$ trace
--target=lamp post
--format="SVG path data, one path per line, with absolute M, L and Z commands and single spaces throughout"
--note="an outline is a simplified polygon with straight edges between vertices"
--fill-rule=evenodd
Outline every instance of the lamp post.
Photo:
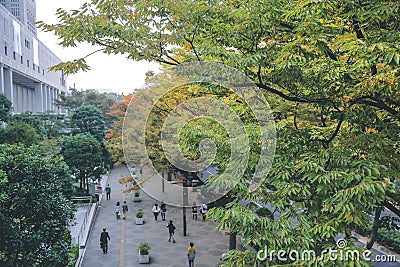
M 187 181 L 187 177 L 184 176 L 183 183 L 183 235 L 186 236 L 187 234 L 187 230 L 186 213 L 186 207 L 188 204 L 188 194 Z

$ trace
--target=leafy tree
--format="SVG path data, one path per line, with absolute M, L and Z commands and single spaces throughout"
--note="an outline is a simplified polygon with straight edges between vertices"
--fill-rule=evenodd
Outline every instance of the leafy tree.
M 125 162 L 122 143 L 122 128 L 123 126 L 125 113 L 130 102 L 134 94 L 130 94 L 132 95 L 122 96 L 123 100 L 114 103 L 110 108 L 109 114 L 117 119 L 113 123 L 113 127 L 108 129 L 107 130 L 105 146 L 110 153 L 112 157 L 113 162 L 118 165 Z
M 79 91 L 76 89 L 70 88 L 70 94 L 66 95 L 61 95 L 59 100 L 56 100 L 57 105 L 63 106 L 70 111 L 72 111 L 77 108 L 84 106 L 92 106 L 98 108 L 102 112 L 107 125 L 111 126 L 112 122 L 116 118 L 108 113 L 112 105 L 114 105 L 117 100 L 114 94 L 100 94 L 95 90 L 91 89 L 83 91 Z
M 70 116 L 70 125 L 75 128 L 73 133 L 85 133 L 90 134 L 95 137 L 100 141 L 105 137 L 106 126 L 103 115 L 100 110 L 92 106 L 82 106 L 73 110 Z
M 38 148 L 33 146 L 28 148 L 20 145 L 0 145 L 0 173 L 7 174 L 8 182 L 0 185 L 1 191 L 5 196 L 5 200 L 0 202 L 0 232 L 2 239 L 0 250 L 4 256 L 1 262 L 1 266 L 66 266 L 68 262 L 68 253 L 70 249 L 70 235 L 65 222 L 73 218 L 74 206 L 68 199 L 68 191 L 73 187 L 67 165 L 60 157 L 48 156 L 37 153 Z
M 329 248 L 336 249 L 333 238 L 342 232 L 348 238 L 356 225 L 363 224 L 371 213 L 375 218 L 370 246 L 380 223 L 380 214 L 384 207 L 399 215 L 400 196 L 397 183 L 399 170 L 399 121 L 400 99 L 398 94 L 400 53 L 400 32 L 398 13 L 400 6 L 398 1 L 213 1 L 194 1 L 174 0 L 156 1 L 94 0 L 76 11 L 58 10 L 59 23 L 53 25 L 39 24 L 44 30 L 51 31 L 61 38 L 61 45 L 74 46 L 81 42 L 100 45 L 105 53 L 124 54 L 130 59 L 157 61 L 167 65 L 173 65 L 191 61 L 216 61 L 237 68 L 251 78 L 265 94 L 274 110 L 278 129 L 277 150 L 274 165 L 265 185 L 251 194 L 244 182 L 235 189 L 237 200 L 228 206 L 210 212 L 210 216 L 220 222 L 220 228 L 243 234 L 245 244 L 264 246 L 267 242 L 270 249 L 314 249 L 317 253 Z M 270 203 L 276 219 L 261 217 L 238 205 L 239 199 L 248 199 L 256 202 Z M 231 251 L 226 266 L 237 266 L 239 258 L 241 266 L 252 266 L 258 263 L 252 251 Z M 62 63 L 53 69 L 65 68 L 68 74 L 88 67 L 84 58 Z M 199 137 L 187 135 L 187 145 Z M 332 266 L 337 263 L 325 260 L 323 264 Z M 289 262 L 275 261 L 271 264 L 285 264 Z
M 0 186 L 4 184 L 8 181 L 7 178 L 6 173 L 4 171 L 0 170 Z M 6 197 L 5 193 L 3 191 L 0 195 L 0 202 L 4 200 Z
M 63 133 L 66 126 L 64 120 L 64 115 L 57 114 L 51 111 L 46 111 L 36 115 L 41 122 L 42 126 L 43 132 L 46 138 L 55 138 L 59 137 Z
M 99 109 L 104 114 L 108 112 L 110 107 L 116 102 L 115 96 L 111 94 L 100 94 L 95 90 L 91 89 L 83 91 L 79 91 L 73 88 L 70 88 L 70 93 L 67 95 L 62 95 L 59 100 L 55 100 L 57 104 L 66 108 L 69 110 L 73 110 L 74 109 L 82 106 L 89 105 L 93 106 Z
M 11 101 L 4 95 L 2 94 L 0 94 L 0 122 L 4 122 L 8 121 L 9 118 L 13 109 Z
M 0 143 L 15 144 L 21 144 L 30 145 L 39 143 L 40 138 L 35 129 L 31 125 L 24 122 L 18 121 L 13 121 L 8 124 L 4 129 L 0 129 Z
M 41 138 L 51 138 L 60 136 L 63 133 L 65 126 L 63 115 L 57 114 L 52 111 L 47 111 L 42 113 L 34 114 L 28 111 L 20 114 L 16 114 L 9 118 L 11 122 L 17 121 L 26 123 L 33 127 Z
M 102 173 L 103 160 L 102 153 L 102 148 L 99 142 L 93 137 L 89 135 L 82 134 L 78 134 L 78 135 L 70 137 L 63 142 L 61 146 L 61 153 L 72 172 L 76 178 L 80 183 L 80 188 L 83 189 L 86 184 L 86 191 L 90 190 L 89 189 L 89 184 L 90 180 L 95 180 L 99 178 Z
M 0 170 L 0 189 L 7 181 L 7 177 L 4 171 Z M 1 193 L 0 194 L 0 203 L 4 201 L 7 197 L 5 193 L 3 192 Z M 4 252 L 0 250 L 0 262 L 3 262 L 5 260 L 5 256 Z
M 39 117 L 38 119 L 38 116 L 31 114 L 33 113 L 29 111 L 18 114 L 14 114 L 11 118 L 10 116 L 10 122 L 16 122 L 14 121 L 21 122 L 28 124 L 35 129 L 37 134 L 41 137 L 44 137 L 45 135 L 43 126 L 41 121 Z

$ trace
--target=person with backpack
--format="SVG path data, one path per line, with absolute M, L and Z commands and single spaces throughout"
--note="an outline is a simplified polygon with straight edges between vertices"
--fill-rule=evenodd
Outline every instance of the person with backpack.
M 111 188 L 109 184 L 108 184 L 105 189 L 106 193 L 106 199 L 108 200 L 112 198 L 110 196 L 111 192 Z
M 103 254 L 107 254 L 108 252 L 108 242 L 110 239 L 110 237 L 107 231 L 106 232 L 106 228 L 103 228 L 103 232 L 101 233 L 100 240 L 100 247 L 102 248 L 103 252 Z
M 121 219 L 120 218 L 121 206 L 120 208 L 120 204 L 119 200 L 116 204 L 115 208 L 116 216 L 117 220 Z
M 167 225 L 168 230 L 169 234 L 169 238 L 168 242 L 171 242 L 171 238 L 173 241 L 173 243 L 175 243 L 174 234 L 175 229 L 176 229 L 175 225 L 174 225 L 172 220 L 171 219 Z
M 126 218 L 126 212 L 128 212 L 128 206 L 126 202 L 127 201 L 124 201 L 122 207 L 122 214 L 124 221 Z
M 162 201 L 160 208 L 161 208 L 161 213 L 162 221 L 163 221 L 167 220 L 165 218 L 167 209 L 166 208 L 166 204 Z

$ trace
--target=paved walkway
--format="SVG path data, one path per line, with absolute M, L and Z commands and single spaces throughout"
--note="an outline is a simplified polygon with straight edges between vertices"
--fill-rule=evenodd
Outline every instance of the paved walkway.
M 172 243 L 168 242 L 168 233 L 166 227 L 166 222 L 155 223 L 151 209 L 155 202 L 160 203 L 141 192 L 141 202 L 133 202 L 133 193 L 127 194 L 122 194 L 122 185 L 117 182 L 119 178 L 129 176 L 128 169 L 124 166 L 119 167 L 115 167 L 110 173 L 108 184 L 112 187 L 111 200 L 106 200 L 104 194 L 92 233 L 90 234 L 82 266 L 87 267 L 112 266 L 112 267 L 133 266 L 144 266 L 138 262 L 137 246 L 140 242 L 145 241 L 149 242 L 152 247 L 150 252 L 151 262 L 151 266 L 158 267 L 175 267 L 186 266 L 187 262 L 186 250 L 190 242 L 194 243 L 197 250 L 195 265 L 197 267 L 212 267 L 218 265 L 221 254 L 228 251 L 229 237 L 217 232 L 213 230 L 216 226 L 214 222 L 193 221 L 191 218 L 191 210 L 187 210 L 187 236 L 183 236 L 182 225 L 182 209 L 167 206 L 167 220 L 172 219 L 177 228 L 175 235 L 176 243 Z M 123 200 L 126 200 L 129 207 L 129 211 L 126 220 L 116 220 L 114 209 L 115 204 L 118 200 L 122 204 Z M 108 254 L 103 254 L 100 248 L 99 240 L 100 234 L 103 228 L 107 228 L 111 238 Z M 144 215 L 145 225 L 135 225 L 135 213 L 138 208 L 142 208 L 145 213 Z

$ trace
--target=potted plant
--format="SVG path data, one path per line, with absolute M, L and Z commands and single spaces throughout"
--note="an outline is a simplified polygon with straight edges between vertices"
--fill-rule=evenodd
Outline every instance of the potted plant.
M 149 253 L 151 248 L 150 244 L 147 242 L 141 242 L 138 247 L 139 259 L 139 263 L 149 263 L 150 261 Z
M 144 223 L 143 217 L 144 213 L 142 209 L 138 209 L 136 213 L 135 223 L 138 225 L 140 225 Z
M 136 202 L 140 202 L 140 197 L 139 199 L 140 193 L 141 192 L 137 191 L 134 193 L 134 200 L 132 201 Z

